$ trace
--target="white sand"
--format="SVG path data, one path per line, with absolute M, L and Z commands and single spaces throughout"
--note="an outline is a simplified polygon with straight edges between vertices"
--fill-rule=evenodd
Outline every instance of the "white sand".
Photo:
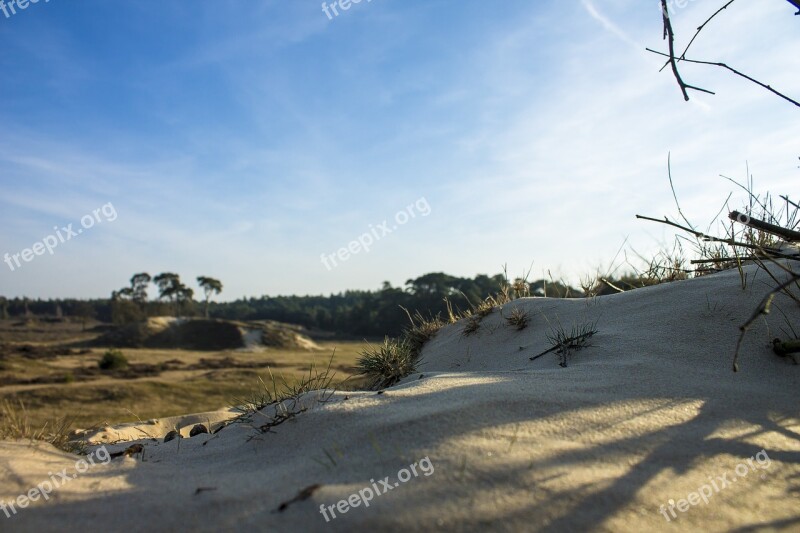
M 95 467 L 9 519 L 0 514 L 0 528 L 4 531 L 350 531 L 636 531 L 800 529 L 800 368 L 772 354 L 769 344 L 785 321 L 777 310 L 754 328 L 745 341 L 739 374 L 730 370 L 739 325 L 747 318 L 770 284 L 766 274 L 750 272 L 749 289 L 742 291 L 737 271 L 585 301 L 526 299 L 506 305 L 504 315 L 517 305 L 532 313 L 531 325 L 521 333 L 507 327 L 497 311 L 485 319 L 477 335 L 462 337 L 462 323 L 444 329 L 424 350 L 421 371 L 385 393 L 342 393 L 262 435 L 239 423 L 214 434 L 162 443 L 141 439 L 140 431 L 161 432 L 174 425 L 187 427 L 204 417 L 121 428 L 102 434 L 145 444 L 145 459 L 121 458 Z M 73 473 L 75 458 L 45 446 L 0 442 L 0 500 L 12 500 L 63 468 Z M 567 368 L 558 367 L 554 353 L 531 363 L 528 358 L 547 348 L 548 321 L 564 323 L 596 319 L 599 331 L 588 348 L 573 355 Z M 389 475 L 392 484 L 400 468 L 429 457 L 434 472 L 427 476 L 416 466 L 419 475 L 394 489 L 327 522 L 319 512 L 320 504 L 331 505 Z M 713 492 L 708 502 L 692 506 L 668 523 L 658 508 L 669 500 L 683 500 L 706 484 Z M 322 486 L 309 497 L 277 513 L 278 505 L 315 483 Z M 800 308 L 780 297 L 776 302 L 798 324 Z M 131 441 L 107 447 L 114 452 L 130 445 Z M 750 460 L 763 450 L 762 463 Z M 218 421 L 231 413 L 208 415 Z

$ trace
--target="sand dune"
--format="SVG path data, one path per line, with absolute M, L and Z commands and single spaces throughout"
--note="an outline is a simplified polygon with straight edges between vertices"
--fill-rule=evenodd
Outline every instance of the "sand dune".
M 145 453 L 97 464 L 8 519 L 0 513 L 4 531 L 42 531 L 99 528 L 110 531 L 228 531 L 250 528 L 256 531 L 630 531 L 800 529 L 800 418 L 798 408 L 800 368 L 772 354 L 769 343 L 785 325 L 783 313 L 775 312 L 755 326 L 745 340 L 739 373 L 730 370 L 738 329 L 771 285 L 767 275 L 749 268 L 748 290 L 741 290 L 738 271 L 589 300 L 522 299 L 487 317 L 475 335 L 462 336 L 463 323 L 446 327 L 425 347 L 419 372 L 384 392 L 336 393 L 320 403 L 320 392 L 304 396 L 301 405 L 310 409 L 262 434 L 253 428 L 274 419 L 275 407 L 267 408 L 249 424 L 233 424 L 212 435 L 163 442 L 142 438 L 144 431 L 157 439 L 177 425 L 186 435 L 191 426 L 206 417 L 214 427 L 233 414 L 224 412 L 115 428 L 91 435 L 94 443 L 124 440 L 101 449 L 116 453 L 140 442 Z M 44 445 L 5 441 L 0 444 L 0 501 L 11 502 L 64 468 L 74 473 L 76 458 Z M 528 359 L 548 348 L 547 333 L 556 324 L 596 322 L 597 333 L 586 348 L 573 354 L 563 369 L 551 353 L 532 362 Z M 519 332 L 503 321 L 516 305 L 531 314 L 530 326 Z M 799 306 L 780 297 L 775 301 L 796 324 L 800 318 Z

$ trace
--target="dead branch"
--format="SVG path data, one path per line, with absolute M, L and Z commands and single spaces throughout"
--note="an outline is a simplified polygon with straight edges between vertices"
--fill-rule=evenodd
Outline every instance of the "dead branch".
M 613 290 L 617 291 L 619 293 L 626 292 L 625 290 L 617 286 L 611 282 L 611 281 L 604 277 L 602 277 L 598 280 Z
M 664 38 L 668 40 L 669 54 L 669 61 L 671 65 L 674 76 L 679 85 L 685 100 L 689 101 L 688 89 L 692 89 L 710 94 L 714 94 L 713 92 L 686 84 L 683 80 L 677 66 L 677 62 L 675 57 L 674 44 L 674 31 L 671 22 L 667 4 L 667 0 L 661 0 L 662 6 L 662 11 L 664 30 Z
M 675 227 L 693 235 L 707 242 L 716 242 L 732 246 L 745 248 L 755 250 L 769 256 L 780 258 L 792 259 L 796 259 L 797 255 L 785 254 L 780 249 L 771 248 L 767 248 L 752 244 L 736 241 L 732 239 L 715 237 L 703 233 L 681 225 L 671 221 L 666 217 L 662 220 L 636 214 L 635 218 L 660 223 Z
M 752 228 L 780 237 L 789 242 L 796 242 L 800 241 L 800 232 L 795 231 L 757 219 L 737 211 L 733 211 L 728 214 L 730 219 Z

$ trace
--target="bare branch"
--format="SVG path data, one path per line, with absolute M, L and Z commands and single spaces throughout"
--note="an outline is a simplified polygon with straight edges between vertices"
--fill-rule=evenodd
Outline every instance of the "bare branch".
M 677 63 L 681 61 L 690 63 L 717 66 L 728 70 L 734 74 L 754 83 L 800 108 L 800 102 L 793 99 L 774 89 L 769 85 L 761 82 L 724 63 L 686 59 L 685 55 L 691 45 L 706 25 L 722 11 L 731 5 L 734 0 L 729 1 L 701 25 L 679 58 L 675 54 L 675 36 L 668 9 L 667 0 L 661 0 L 663 24 L 663 38 L 668 41 L 669 53 L 664 53 L 649 48 L 645 49 L 652 53 L 669 58 L 662 70 L 667 64 L 671 65 L 673 74 L 680 88 L 685 100 L 689 100 L 688 90 L 690 89 L 709 94 L 716 94 L 709 90 L 687 84 L 681 76 Z M 791 3 L 800 9 L 800 0 L 787 0 Z
M 800 241 L 800 232 L 795 231 L 757 219 L 737 211 L 733 211 L 728 214 L 730 219 L 752 228 L 778 236 L 788 241 L 793 242 Z
M 719 9 L 712 15 L 703 23 L 698 27 L 696 32 L 678 59 L 679 62 L 684 59 L 686 54 L 693 43 L 706 26 L 718 15 L 724 10 L 725 10 L 736 0 L 730 0 L 723 6 Z M 668 60 L 660 70 L 661 71 L 671 63 Z

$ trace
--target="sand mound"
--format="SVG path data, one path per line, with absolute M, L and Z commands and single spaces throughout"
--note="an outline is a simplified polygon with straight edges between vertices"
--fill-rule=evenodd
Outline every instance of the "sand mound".
M 523 299 L 489 315 L 474 335 L 463 336 L 464 323 L 446 327 L 424 348 L 421 370 L 387 391 L 305 395 L 299 401 L 255 413 L 250 424 L 231 424 L 217 433 L 163 443 L 136 435 L 139 429 L 152 430 L 157 424 L 120 427 L 114 437 L 131 439 L 106 448 L 118 453 L 137 442 L 145 452 L 95 466 L 9 519 L 17 531 L 103 528 L 109 531 L 214 531 L 252 528 L 258 531 L 637 531 L 798 529 L 800 483 L 800 368 L 770 352 L 770 340 L 786 327 L 784 314 L 797 324 L 800 306 L 779 296 L 780 309 L 758 322 L 744 342 L 740 373 L 731 372 L 731 358 L 740 326 L 769 288 L 768 276 L 749 268 L 749 287 L 742 291 L 737 271 L 591 300 Z M 49 478 L 49 472 L 75 472 L 75 459 L 50 447 L 0 442 L 0 500 L 11 501 Z M 528 359 L 546 349 L 551 325 L 596 322 L 598 333 L 562 367 L 554 354 Z M 520 332 L 504 321 L 515 306 L 530 314 L 530 325 Z M 189 419 L 162 424 L 187 427 Z
M 105 334 L 96 341 L 96 345 L 122 347 L 141 347 L 159 349 L 178 349 L 210 351 L 242 349 L 254 350 L 267 347 L 289 349 L 320 349 L 315 343 L 303 335 L 299 327 L 275 322 L 247 322 L 166 317 L 151 317 L 144 322 L 120 326 Z

